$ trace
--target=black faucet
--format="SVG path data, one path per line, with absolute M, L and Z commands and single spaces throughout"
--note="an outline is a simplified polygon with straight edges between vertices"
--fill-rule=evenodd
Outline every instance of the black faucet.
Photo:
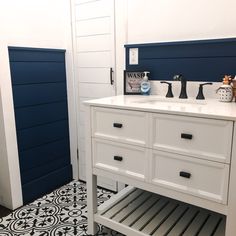
M 166 97 L 170 98 L 168 97 L 174 97 L 172 91 L 172 84 L 168 82 L 164 81 L 159 82 L 162 83 L 168 84 L 168 91 L 166 95 Z
M 204 83 L 199 85 L 199 89 L 196 99 L 204 100 L 205 98 L 203 94 L 203 86 L 206 85 L 211 85 L 214 83 L 208 82 L 206 83 Z
M 179 97 L 179 98 L 183 99 L 187 99 L 188 98 L 186 89 L 187 85 L 187 80 L 182 76 L 184 75 L 179 74 L 181 75 L 174 75 L 173 79 L 179 81 L 181 81 L 181 91 Z

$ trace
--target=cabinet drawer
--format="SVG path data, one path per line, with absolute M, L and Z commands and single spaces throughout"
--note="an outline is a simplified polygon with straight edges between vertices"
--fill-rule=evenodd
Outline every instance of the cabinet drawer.
M 152 160 L 152 171 L 151 176 L 152 182 L 161 186 L 187 193 L 200 197 L 215 201 L 220 203 L 227 204 L 227 193 L 228 183 L 229 169 L 229 165 L 190 157 L 158 151 L 153 151 Z
M 173 115 L 153 114 L 152 144 L 154 149 L 155 149 L 194 156 L 200 158 L 212 160 L 225 163 L 230 163 L 231 145 L 233 122 L 229 121 L 206 119 L 202 118 L 186 117 Z
M 143 146 L 147 146 L 148 133 L 147 126 L 148 128 L 147 113 L 143 112 L 139 112 L 124 110 L 113 109 L 97 108 L 93 108 L 92 117 L 92 133 L 93 137 L 98 137 L 121 142 Z
M 146 172 L 148 164 L 148 160 L 147 151 L 145 148 L 139 147 L 123 144 L 118 144 L 114 142 L 103 140 L 93 139 L 93 163 L 94 167 L 103 169 L 120 174 L 135 178 L 143 181 L 146 177 Z

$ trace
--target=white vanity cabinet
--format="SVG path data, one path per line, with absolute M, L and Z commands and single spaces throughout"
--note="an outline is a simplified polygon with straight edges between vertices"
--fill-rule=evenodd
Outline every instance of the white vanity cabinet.
M 229 195 L 233 190 L 231 185 L 236 181 L 229 178 L 232 171 L 231 165 L 234 130 L 234 118 L 231 111 L 231 117 L 226 118 L 217 113 L 213 113 L 211 103 L 211 112 L 207 111 L 206 104 L 201 113 L 175 111 L 171 104 L 163 108 L 147 106 L 143 102 L 140 106 L 133 105 L 132 100 L 129 96 L 119 96 L 86 102 L 86 143 L 88 203 L 88 214 L 89 232 L 94 235 L 96 223 L 103 224 L 126 235 L 199 235 L 232 236 L 236 235 L 236 230 L 231 218 L 233 214 L 231 207 L 235 207 L 235 203 Z M 96 204 L 96 176 L 107 177 L 130 185 L 121 191 L 97 209 Z

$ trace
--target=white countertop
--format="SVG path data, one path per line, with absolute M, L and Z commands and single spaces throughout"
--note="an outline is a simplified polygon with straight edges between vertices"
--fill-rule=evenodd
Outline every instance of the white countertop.
M 159 96 L 149 95 L 151 96 L 133 95 L 119 95 L 121 96 L 116 96 L 86 101 L 83 103 L 86 105 L 124 109 L 140 111 L 156 112 L 189 116 L 210 118 L 228 120 L 236 120 L 236 102 L 221 102 L 215 99 L 198 100 L 191 98 L 187 99 L 171 98 L 167 98 Z

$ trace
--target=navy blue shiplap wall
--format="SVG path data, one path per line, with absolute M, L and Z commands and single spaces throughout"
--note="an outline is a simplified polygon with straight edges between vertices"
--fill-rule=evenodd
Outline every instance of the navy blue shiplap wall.
M 224 75 L 236 75 L 236 38 L 231 38 L 229 39 L 201 40 L 195 41 L 172 42 L 168 43 L 161 43 L 139 44 L 125 45 L 126 53 L 126 71 L 150 71 L 150 79 L 155 80 L 172 80 L 174 74 L 183 74 L 189 81 L 207 81 L 216 82 L 221 81 Z M 129 65 L 129 48 L 139 48 L 139 65 Z
M 72 179 L 72 168 L 70 162 L 69 135 L 66 82 L 65 59 L 65 50 L 44 49 L 9 47 L 9 53 L 12 84 L 18 147 L 23 195 L 24 204 L 29 202 L 58 187 L 68 182 Z

